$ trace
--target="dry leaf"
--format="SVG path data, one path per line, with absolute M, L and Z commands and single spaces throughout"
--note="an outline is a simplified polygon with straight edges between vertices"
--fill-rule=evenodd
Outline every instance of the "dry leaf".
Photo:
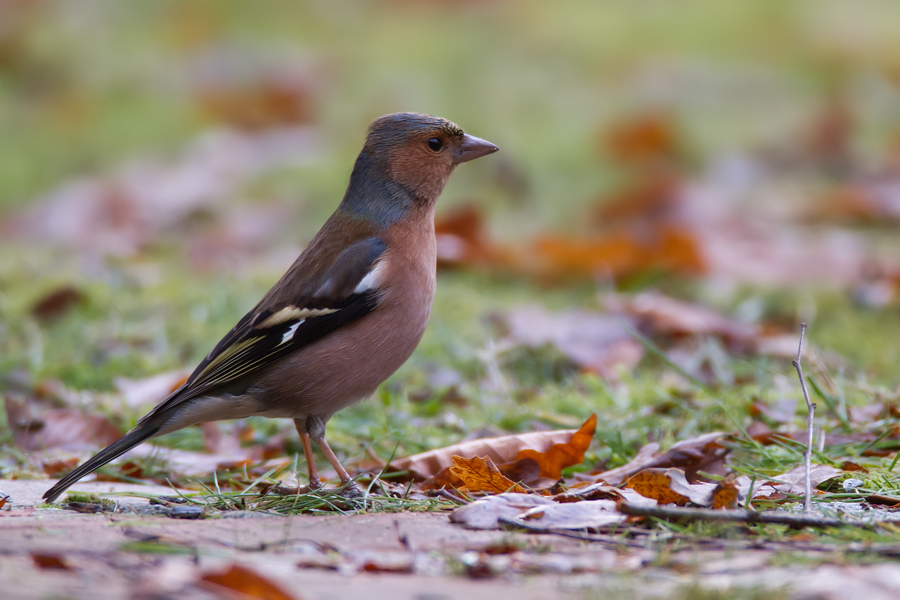
M 437 248 L 438 266 L 445 267 L 488 263 L 495 253 L 488 243 L 483 223 L 484 219 L 481 209 L 473 205 L 465 205 L 435 220 L 435 229 Z
M 453 456 L 471 457 L 478 456 L 485 456 L 491 459 L 494 463 L 503 465 L 514 462 L 521 451 L 528 449 L 545 452 L 557 444 L 567 444 L 578 430 L 569 429 L 543 432 L 533 432 L 474 440 L 392 461 L 390 467 L 390 472 L 409 471 L 412 479 L 421 481 L 434 476 L 443 470 L 454 465 Z
M 143 468 L 140 464 L 129 461 L 122 464 L 116 465 L 114 467 L 117 474 L 108 474 L 111 468 L 107 467 L 106 472 L 97 472 L 96 477 L 97 481 L 109 481 L 113 482 L 124 481 L 131 481 L 144 478 Z M 164 479 L 159 483 L 165 483 Z
M 661 112 L 649 112 L 630 117 L 615 123 L 603 137 L 603 144 L 611 156 L 626 164 L 642 163 L 675 160 L 681 153 L 680 137 L 672 116 Z
M 47 477 L 52 479 L 70 471 L 78 465 L 79 461 L 78 457 L 72 457 L 67 459 L 59 459 L 44 461 L 41 465 L 42 469 Z
M 539 348 L 550 345 L 558 349 L 562 354 L 576 365 L 586 370 L 596 372 L 605 378 L 616 379 L 620 370 L 632 371 L 644 355 L 644 347 L 632 337 L 618 318 L 582 310 L 554 313 L 535 305 L 523 305 L 507 311 L 499 318 L 506 331 L 506 343 L 535 348 Z
M 754 498 L 767 498 L 776 494 L 787 494 L 799 496 L 805 494 L 805 466 L 801 465 L 788 472 L 775 476 L 771 480 L 760 485 L 758 489 L 754 491 Z M 817 493 L 815 488 L 822 483 L 842 474 L 842 470 L 828 465 L 815 464 L 811 466 L 810 476 L 813 493 Z
M 621 467 L 603 472 L 590 474 L 598 481 L 602 481 L 614 485 L 620 483 L 641 470 L 653 467 L 660 468 L 679 467 L 691 478 L 699 470 L 708 470 L 708 466 L 720 462 L 729 451 L 717 442 L 724 434 L 720 432 L 713 432 L 695 438 L 678 442 L 671 447 L 669 451 L 663 454 L 658 453 L 659 445 L 655 443 L 648 444 L 641 448 L 633 460 Z
M 636 319 L 640 329 L 652 335 L 672 337 L 699 336 L 715 336 L 720 338 L 732 347 L 748 347 L 760 334 L 759 327 L 752 325 L 745 325 L 729 319 L 707 307 L 670 298 L 658 293 L 642 293 L 634 296 L 610 295 L 604 298 L 604 306 L 611 312 L 627 315 Z
M 451 522 L 460 524 L 473 529 L 495 529 L 499 527 L 499 518 L 512 518 L 525 511 L 536 506 L 547 506 L 555 503 L 548 498 L 533 494 L 526 494 L 504 493 L 479 499 L 466 505 L 456 508 L 450 515 Z
M 646 498 L 654 499 L 661 504 L 675 504 L 679 506 L 684 506 L 689 502 L 690 498 L 677 492 L 672 489 L 672 480 L 668 469 L 646 469 L 628 478 L 623 487 L 633 489 Z
M 712 508 L 719 509 L 732 509 L 737 507 L 740 499 L 740 489 L 733 476 L 734 475 L 730 475 L 723 480 L 719 481 L 712 493 Z
M 524 449 L 518 453 L 517 460 L 532 459 L 536 461 L 540 467 L 540 476 L 556 480 L 560 478 L 562 469 L 579 464 L 584 460 L 584 455 L 590 444 L 596 431 L 597 416 L 593 413 L 572 436 L 568 442 L 561 444 L 555 444 L 549 450 L 542 452 L 530 449 Z
M 60 555 L 52 554 L 48 554 L 32 553 L 31 558 L 37 567 L 43 570 L 60 570 L 71 571 L 71 568 Z
M 287 593 L 281 587 L 262 575 L 244 566 L 233 564 L 223 572 L 213 572 L 204 574 L 201 578 L 202 585 L 214 591 L 224 588 L 243 594 L 248 597 L 263 600 L 300 600 L 295 596 Z
M 451 521 L 473 529 L 495 529 L 500 527 L 502 521 L 506 523 L 518 523 L 531 528 L 535 526 L 550 529 L 596 529 L 625 522 L 627 517 L 619 513 L 616 508 L 617 500 L 587 500 L 576 502 L 558 503 L 541 496 L 517 494 L 500 494 L 479 499 L 467 505 L 455 509 L 451 515 Z M 619 496 L 640 504 L 656 505 L 656 501 L 642 497 L 631 490 L 619 490 Z
M 185 383 L 192 371 L 187 369 L 180 369 L 166 372 L 140 379 L 132 379 L 121 377 L 114 378 L 113 384 L 123 396 L 128 406 L 138 408 L 156 405 Z
M 623 523 L 627 520 L 627 516 L 619 513 L 616 507 L 618 502 L 611 500 L 592 500 L 574 503 L 554 504 L 536 507 L 505 520 L 514 522 L 518 521 L 525 522 L 529 526 L 537 526 L 549 529 L 592 530 Z
M 31 309 L 31 314 L 40 319 L 50 319 L 59 317 L 85 299 L 84 293 L 72 286 L 63 286 L 46 295 L 36 302 Z
M 18 427 L 14 424 L 14 440 L 17 446 L 26 450 L 54 449 L 77 450 L 109 445 L 121 437 L 122 432 L 105 418 L 98 415 L 89 414 L 82 410 L 70 409 L 52 409 L 42 413 L 40 417 Z
M 454 466 L 449 468 L 451 474 L 460 479 L 469 492 L 484 492 L 496 494 L 509 492 L 522 493 L 526 491 L 519 485 L 503 476 L 489 457 L 480 458 L 476 457 L 469 459 L 458 456 L 453 456 Z

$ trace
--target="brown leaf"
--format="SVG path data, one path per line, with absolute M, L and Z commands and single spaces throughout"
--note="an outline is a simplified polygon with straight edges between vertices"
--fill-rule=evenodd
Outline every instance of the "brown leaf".
M 684 182 L 681 176 L 669 169 L 655 168 L 648 172 L 642 172 L 623 187 L 612 193 L 596 200 L 597 207 L 592 210 L 592 219 L 598 227 L 606 228 L 638 223 L 646 225 L 650 220 L 671 219 L 680 199 L 680 192 Z
M 43 570 L 61 570 L 72 571 L 71 567 L 65 562 L 63 558 L 55 554 L 50 554 L 32 553 L 31 558 L 37 567 Z
M 558 494 L 553 497 L 554 500 L 561 503 L 570 502 L 578 502 L 586 500 L 590 500 L 609 499 L 618 501 L 624 498 L 622 491 L 618 488 L 602 483 L 594 483 L 578 488 L 573 487 L 564 493 Z
M 474 440 L 391 461 L 391 471 L 410 471 L 412 479 L 421 481 L 434 476 L 442 470 L 455 465 L 453 456 L 471 457 L 478 456 L 487 456 L 496 464 L 506 464 L 515 461 L 521 450 L 530 449 L 540 452 L 548 451 L 553 445 L 568 443 L 577 430 L 570 429 L 541 432 L 533 432 Z
M 454 466 L 449 469 L 451 474 L 459 478 L 470 492 L 504 493 L 508 492 L 523 493 L 527 490 L 503 476 L 489 457 L 480 458 L 476 457 L 469 459 L 458 456 L 453 456 Z
M 42 469 L 48 478 L 56 478 L 62 474 L 66 473 L 78 465 L 79 461 L 78 457 L 73 457 L 66 459 L 56 459 L 42 462 Z
M 868 469 L 858 464 L 851 461 L 844 461 L 840 467 L 842 471 L 849 472 L 858 472 L 869 473 Z
M 607 379 L 618 379 L 620 370 L 630 371 L 640 362 L 644 353 L 644 347 L 632 337 L 618 318 L 582 310 L 554 313 L 535 305 L 522 305 L 509 310 L 500 317 L 501 324 L 505 327 L 507 334 L 505 339 L 510 343 L 537 349 L 549 345 L 555 347 L 568 359 L 583 369 L 598 373 Z
M 221 572 L 212 572 L 204 574 L 201 579 L 205 587 L 215 591 L 225 588 L 255 599 L 266 600 L 299 600 L 299 598 L 284 591 L 281 587 L 262 575 L 244 566 L 233 564 L 226 570 Z
M 285 76 L 277 74 L 270 74 L 255 81 L 241 82 L 210 82 L 203 85 L 198 91 L 196 96 L 197 104 L 208 119 L 228 124 L 247 131 L 255 131 L 307 123 L 311 121 L 313 112 L 311 87 L 308 83 L 297 77 Z
M 67 285 L 59 288 L 41 298 L 31 307 L 31 314 L 40 319 L 48 319 L 57 318 L 84 300 L 85 297 L 83 293 L 75 287 Z
M 649 331 L 651 335 L 674 337 L 705 335 L 719 337 L 732 346 L 746 347 L 760 335 L 759 327 L 738 323 L 705 306 L 681 301 L 656 293 L 642 293 L 635 296 L 611 295 L 605 298 L 604 304 L 608 311 L 635 317 L 642 331 Z
M 74 409 L 51 409 L 43 413 L 40 418 L 14 428 L 14 440 L 17 446 L 26 450 L 57 449 L 75 450 L 108 445 L 122 437 L 121 431 L 105 418 L 98 415 L 87 414 L 83 411 Z
M 556 483 L 557 479 L 541 478 L 541 468 L 538 462 L 532 458 L 524 458 L 505 464 L 497 465 L 497 467 L 502 474 L 512 481 L 526 485 L 534 490 L 537 487 L 550 487 Z M 541 482 L 548 485 L 541 486 Z
M 633 489 L 645 497 L 657 500 L 661 504 L 675 504 L 679 506 L 685 506 L 691 499 L 673 490 L 669 469 L 645 469 L 629 478 L 625 483 L 623 487 Z
M 541 279 L 552 281 L 567 278 L 601 277 L 610 276 L 616 279 L 622 279 L 648 271 L 660 271 L 692 276 L 704 273 L 707 267 L 700 244 L 692 232 L 676 224 L 647 224 L 640 233 L 617 230 L 602 236 L 585 239 L 575 239 L 568 237 L 541 236 L 535 241 L 533 251 L 535 258 L 533 268 Z
M 97 481 L 110 481 L 114 482 L 125 481 L 130 481 L 136 479 L 142 479 L 144 476 L 142 465 L 129 461 L 115 466 L 115 471 L 119 474 L 110 474 L 99 472 L 96 474 Z M 111 469 L 107 466 L 107 470 Z
M 805 491 L 805 467 L 801 465 L 788 472 L 775 476 L 769 481 L 762 484 L 754 493 L 756 498 L 767 498 L 777 494 L 803 495 Z M 811 484 L 814 495 L 818 485 L 841 474 L 841 470 L 827 465 L 813 464 L 810 473 Z
M 568 442 L 554 445 L 548 450 L 544 452 L 528 449 L 521 450 L 517 456 L 517 460 L 530 458 L 536 461 L 540 467 L 540 476 L 556 480 L 560 478 L 562 469 L 579 464 L 584 460 L 584 455 L 590 444 L 596 431 L 597 416 L 593 413 L 572 436 Z
M 611 156 L 624 163 L 629 164 L 671 160 L 677 158 L 681 151 L 681 145 L 674 121 L 671 115 L 660 112 L 648 112 L 627 118 L 613 125 L 603 138 L 603 144 Z
M 732 509 L 737 507 L 739 502 L 740 494 L 739 486 L 735 482 L 733 475 L 730 475 L 723 480 L 719 481 L 712 493 L 712 507 L 716 509 Z
M 488 242 L 484 227 L 482 210 L 474 205 L 465 205 L 435 220 L 435 229 L 439 267 L 449 267 L 489 262 L 494 253 Z
M 609 484 L 615 485 L 646 468 L 660 468 L 677 467 L 683 470 L 692 479 L 698 470 L 705 470 L 710 465 L 721 461 L 727 453 L 727 449 L 720 445 L 718 441 L 724 434 L 720 432 L 712 432 L 695 438 L 678 442 L 671 447 L 669 451 L 663 454 L 658 453 L 659 445 L 655 443 L 648 444 L 641 448 L 633 460 L 621 467 L 600 473 L 591 473 L 597 481 L 601 480 Z

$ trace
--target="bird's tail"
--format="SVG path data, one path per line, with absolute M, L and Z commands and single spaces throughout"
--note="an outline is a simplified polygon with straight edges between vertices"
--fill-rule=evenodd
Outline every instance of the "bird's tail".
M 50 504 L 69 487 L 83 477 L 108 463 L 139 444 L 156 435 L 160 429 L 158 420 L 140 424 L 121 438 L 104 449 L 64 477 L 42 496 Z

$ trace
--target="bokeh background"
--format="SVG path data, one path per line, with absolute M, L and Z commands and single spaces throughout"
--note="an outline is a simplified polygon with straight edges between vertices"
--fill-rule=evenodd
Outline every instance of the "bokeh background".
M 22 432 L 50 406 L 102 412 L 121 430 L 165 392 L 156 388 L 135 399 L 126 383 L 193 366 L 279 276 L 339 202 L 369 121 L 386 112 L 415 111 L 441 115 L 500 146 L 502 152 L 459 169 L 439 202 L 441 276 L 434 317 L 421 349 L 376 399 L 335 420 L 337 446 L 353 450 L 357 439 L 383 440 L 388 455 L 404 429 L 402 454 L 482 431 L 579 424 L 587 411 L 605 410 L 624 457 L 643 440 L 703 431 L 704 422 L 677 411 L 670 421 L 638 410 L 676 397 L 686 374 L 730 390 L 736 406 L 755 394 L 779 394 L 778 373 L 789 373 L 799 320 L 808 320 L 821 371 L 856 382 L 857 403 L 896 396 L 900 352 L 900 4 L 889 0 L 854 3 L 826 0 L 540 2 L 536 0 L 325 2 L 0 0 L 0 375 L 8 409 L 1 431 L 9 451 L 3 468 L 20 469 L 29 459 L 15 452 L 55 445 L 52 435 L 24 441 Z M 616 350 L 584 358 L 557 331 L 579 328 L 581 309 L 604 315 L 616 308 L 637 320 L 670 357 Z M 526 303 L 540 303 L 566 322 L 515 309 Z M 709 328 L 712 309 L 728 326 Z M 660 293 L 686 304 L 659 306 Z M 200 446 L 190 433 L 172 443 Z M 520 354 L 518 345 L 541 347 Z

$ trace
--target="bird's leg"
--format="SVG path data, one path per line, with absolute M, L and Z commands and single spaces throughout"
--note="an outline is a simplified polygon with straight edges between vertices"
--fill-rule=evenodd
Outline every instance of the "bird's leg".
M 318 489 L 322 487 L 315 464 L 310 437 L 306 429 L 305 419 L 295 419 L 295 425 L 298 432 L 303 449 L 307 465 L 309 482 L 307 487 L 311 490 Z
M 342 483 L 345 487 L 344 495 L 347 497 L 359 497 L 363 495 L 361 490 L 348 474 L 324 438 L 325 437 L 315 440 L 318 445 L 337 473 Z
M 325 420 L 317 416 L 308 416 L 306 422 L 306 427 L 310 437 L 319 447 L 335 470 L 345 488 L 345 495 L 352 497 L 362 496 L 362 492 L 351 478 L 346 470 L 341 464 L 337 457 L 328 444 L 324 437 L 325 429 Z

